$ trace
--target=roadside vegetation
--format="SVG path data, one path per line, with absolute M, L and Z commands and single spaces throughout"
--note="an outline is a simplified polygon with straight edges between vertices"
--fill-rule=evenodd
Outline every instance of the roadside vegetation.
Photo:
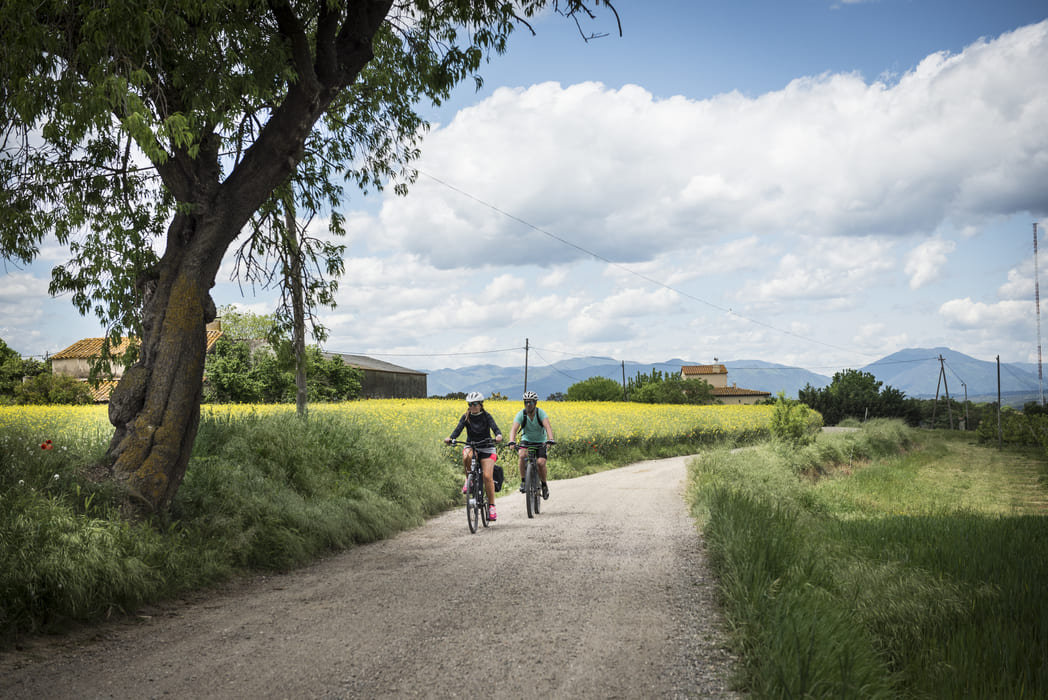
M 568 478 L 646 458 L 700 453 L 689 468 L 689 499 L 705 535 L 742 669 L 739 685 L 757 697 L 1035 697 L 1048 695 L 1044 622 L 1048 617 L 1048 495 L 1042 447 L 976 445 L 973 433 L 914 431 L 898 421 L 870 421 L 854 432 L 820 434 L 821 416 L 804 405 L 781 397 L 775 406 L 665 406 L 617 402 L 566 402 L 550 408 L 558 443 L 550 463 L 552 478 Z M 304 421 L 287 405 L 206 405 L 189 470 L 169 513 L 148 522 L 127 521 L 116 509 L 122 498 L 111 483 L 88 479 L 88 468 L 103 458 L 111 433 L 104 406 L 0 407 L 0 649 L 27 633 L 60 630 L 73 622 L 91 622 L 255 571 L 288 570 L 331 552 L 389 536 L 461 503 L 458 453 L 442 443 L 464 409 L 461 400 L 364 401 L 314 405 Z M 488 401 L 487 407 L 507 435 L 518 402 Z M 506 488 L 515 489 L 514 470 L 508 468 Z
M 1048 633 L 1048 500 L 1044 454 L 1038 449 L 1001 451 L 976 445 L 970 433 L 913 431 L 898 421 L 872 421 L 856 432 L 824 434 L 805 445 L 775 440 L 747 450 L 713 449 L 693 461 L 689 469 L 689 499 L 704 532 L 735 643 L 744 661 L 739 684 L 756 697 L 868 698 L 1041 697 L 1048 695 Z
M 312 405 L 308 421 L 296 418 L 294 405 L 205 405 L 191 463 L 170 512 L 149 522 L 128 522 L 117 510 L 121 497 L 112 483 L 89 480 L 88 469 L 102 460 L 112 433 L 105 406 L 0 407 L 0 646 L 27 632 L 61 629 L 68 622 L 96 620 L 194 589 L 211 586 L 253 570 L 287 570 L 332 551 L 391 536 L 461 502 L 461 464 L 455 451 L 443 444 L 465 407 L 461 401 L 419 399 L 346 402 Z M 649 457 L 688 454 L 724 441 L 740 445 L 768 437 L 770 407 L 663 407 L 634 404 L 573 404 L 550 408 L 558 442 L 551 464 L 551 478 L 568 478 Z M 489 401 L 487 405 L 507 437 L 518 402 Z M 506 469 L 508 488 L 516 488 L 515 469 Z

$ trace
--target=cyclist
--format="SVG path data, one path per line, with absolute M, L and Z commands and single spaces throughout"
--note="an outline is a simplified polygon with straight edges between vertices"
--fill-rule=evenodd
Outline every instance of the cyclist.
M 547 460 L 546 444 L 555 444 L 552 428 L 548 416 L 544 410 L 537 407 L 537 394 L 532 391 L 526 391 L 523 395 L 524 407 L 516 416 L 512 425 L 509 447 L 515 444 L 518 431 L 521 431 L 523 441 L 534 443 L 541 443 L 537 450 L 537 464 L 541 482 L 543 499 L 548 499 L 549 495 L 546 464 Z M 528 448 L 520 446 L 518 452 L 521 481 L 520 492 L 525 492 L 526 460 Z
M 502 442 L 503 436 L 494 419 L 483 407 L 484 397 L 481 393 L 474 391 L 467 394 L 468 410 L 461 417 L 456 427 L 444 441 L 449 444 L 465 429 L 468 442 L 482 442 L 490 440 L 493 432 L 495 442 Z M 488 520 L 496 521 L 495 494 L 493 475 L 496 454 L 494 446 L 477 448 L 479 460 L 482 468 L 485 490 L 489 505 Z M 464 471 L 468 477 L 472 459 L 471 447 L 464 447 L 463 452 Z

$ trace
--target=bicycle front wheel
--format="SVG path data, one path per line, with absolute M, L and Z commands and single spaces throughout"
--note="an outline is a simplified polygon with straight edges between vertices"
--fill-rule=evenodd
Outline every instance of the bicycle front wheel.
M 468 525 L 471 533 L 476 533 L 480 521 L 481 507 L 476 497 L 475 489 L 471 487 L 468 491 L 466 509 Z
M 488 512 L 488 505 L 482 479 L 478 489 L 478 494 L 477 501 L 480 506 L 479 517 L 482 524 L 485 528 L 489 527 Z
M 526 470 L 525 483 L 525 494 L 526 506 L 528 518 L 533 518 L 538 512 L 538 501 L 536 497 L 538 486 L 538 476 L 536 466 L 533 460 L 529 459 Z

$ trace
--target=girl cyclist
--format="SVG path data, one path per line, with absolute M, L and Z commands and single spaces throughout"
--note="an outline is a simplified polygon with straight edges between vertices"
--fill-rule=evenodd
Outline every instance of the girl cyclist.
M 488 442 L 493 432 L 495 442 L 501 442 L 503 437 L 494 419 L 483 407 L 484 396 L 475 390 L 467 395 L 468 409 L 461 417 L 456 427 L 444 441 L 449 445 L 465 428 L 468 442 Z M 496 456 L 494 446 L 476 448 L 483 473 L 485 491 L 489 505 L 488 520 L 496 521 L 497 514 L 494 503 L 495 495 L 493 473 Z M 465 447 L 463 451 L 464 472 L 468 475 L 472 458 L 471 447 Z

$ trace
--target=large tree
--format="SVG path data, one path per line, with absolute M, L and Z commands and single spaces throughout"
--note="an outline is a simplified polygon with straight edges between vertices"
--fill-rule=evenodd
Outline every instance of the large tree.
M 377 187 L 395 177 L 400 187 L 414 179 L 410 167 L 424 123 L 413 107 L 425 98 L 440 103 L 456 83 L 474 74 L 491 52 L 503 52 L 510 33 L 542 9 L 553 9 L 578 21 L 602 6 L 614 10 L 606 0 L 118 0 L 2 0 L 0 16 L 0 255 L 28 264 L 51 235 L 70 249 L 70 262 L 54 269 L 51 292 L 68 292 L 79 311 L 98 315 L 114 339 L 127 332 L 140 340 L 137 358 L 111 396 L 110 419 L 115 429 L 108 453 L 111 470 L 143 513 L 166 508 L 182 481 L 198 426 L 205 347 L 205 326 L 217 313 L 209 293 L 222 260 L 258 210 L 279 208 L 280 197 L 293 191 L 306 211 L 336 206 L 342 198 L 342 177 L 362 188 Z

